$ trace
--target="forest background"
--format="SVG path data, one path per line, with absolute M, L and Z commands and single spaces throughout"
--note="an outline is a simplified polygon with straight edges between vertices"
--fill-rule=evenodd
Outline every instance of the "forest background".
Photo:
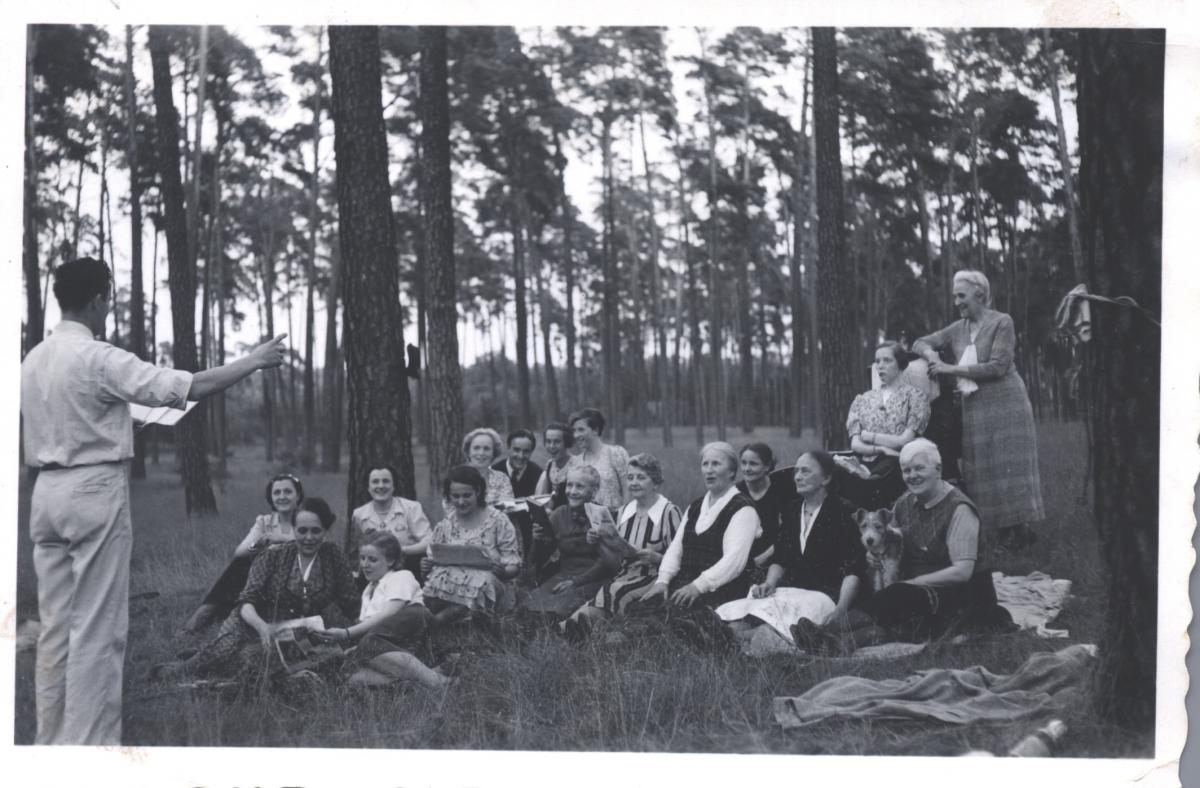
M 574 28 L 455 28 L 448 37 L 457 349 L 463 377 L 463 425 L 538 426 L 587 403 L 603 407 L 619 444 L 627 428 L 694 426 L 698 439 L 765 424 L 815 428 L 837 442 L 846 405 L 839 400 L 821 419 L 821 366 L 842 366 L 850 397 L 867 386 L 872 345 L 882 337 L 911 339 L 949 322 L 952 271 L 974 266 L 992 278 L 997 308 L 1014 315 L 1022 351 L 1017 357 L 1037 413 L 1073 416 L 1069 354 L 1056 339 L 1052 317 L 1059 298 L 1083 276 L 1075 191 L 1074 46 L 1072 31 L 859 29 L 838 34 L 847 299 L 828 305 L 847 341 L 818 362 L 819 299 L 811 47 L 806 29 Z M 339 467 L 345 435 L 344 348 L 340 341 L 337 224 L 327 39 L 322 28 L 227 29 L 176 28 L 163 44 L 173 57 L 170 85 L 177 110 L 188 260 L 193 266 L 198 363 L 218 363 L 264 337 L 288 330 L 292 351 L 284 370 L 242 384 L 210 407 L 206 436 L 220 476 L 227 445 L 263 441 L 269 459 L 330 470 Z M 40 340 L 56 311 L 48 286 L 55 264 L 85 253 L 112 261 L 118 276 L 111 341 L 170 365 L 174 359 L 165 236 L 169 230 L 157 165 L 153 88 L 145 28 L 30 27 L 24 348 Z M 428 342 L 420 102 L 417 28 L 383 28 L 379 39 L 404 342 L 420 348 L 425 365 L 447 351 Z M 428 398 L 413 380 L 415 439 L 429 444 Z
M 1040 416 L 1072 417 L 1070 356 L 1053 342 L 1048 315 L 1096 254 L 1074 215 L 1091 193 L 1093 222 L 1105 215 L 1103 181 L 1073 198 L 1074 141 L 1064 115 L 1078 62 L 1074 32 L 846 30 L 828 38 L 821 58 L 803 31 L 711 30 L 676 62 L 656 29 L 451 29 L 445 40 L 449 80 L 444 83 L 455 193 L 451 214 L 423 198 L 436 151 L 421 144 L 431 126 L 414 29 L 382 28 L 377 39 L 389 160 L 383 161 L 393 217 L 383 235 L 395 251 L 402 308 L 377 325 L 409 328 L 424 352 L 422 382 L 389 389 L 403 418 L 355 458 L 355 411 L 346 403 L 347 377 L 368 371 L 338 340 L 337 304 L 348 297 L 339 255 L 359 239 L 335 237 L 351 176 L 328 168 L 330 109 L 336 116 L 338 91 L 326 81 L 320 30 L 270 30 L 265 48 L 287 53 L 297 66 L 276 75 L 234 29 L 159 29 L 157 43 L 138 30 L 38 26 L 27 39 L 25 348 L 46 330 L 48 272 L 69 253 L 93 253 L 121 264 L 114 241 L 126 210 L 133 229 L 140 210 L 154 230 L 132 231 L 127 282 L 118 277 L 113 341 L 182 366 L 220 362 L 242 324 L 281 331 L 285 314 L 297 349 L 284 371 L 244 384 L 179 433 L 188 511 L 213 507 L 208 457 L 219 481 L 231 448 L 264 434 L 268 460 L 288 467 L 337 469 L 350 445 L 347 506 L 355 503 L 356 463 L 386 445 L 411 469 L 411 440 L 428 445 L 434 471 L 455 459 L 462 424 L 533 424 L 587 401 L 607 410 L 618 443 L 628 428 L 688 426 L 699 440 L 767 424 L 815 428 L 827 444 L 840 445 L 845 403 L 866 385 L 868 350 L 879 335 L 918 334 L 949 321 L 948 279 L 956 267 L 981 267 L 991 278 L 999 307 L 1017 320 L 1023 375 Z M 439 267 L 421 232 L 448 217 L 458 274 L 450 297 L 421 292 Z M 422 391 L 447 355 L 463 364 L 462 407 L 439 414 L 446 401 Z M 449 301 L 455 314 L 455 353 L 442 355 L 426 336 Z M 164 348 L 155 314 L 166 255 L 174 342 Z M 389 332 L 380 373 L 392 384 L 405 369 L 404 347 Z M 565 187 L 571 160 L 586 161 L 583 191 Z M 1119 123 L 1105 117 L 1092 134 L 1119 140 Z M 1152 79 L 1117 96 L 1155 96 Z M 1086 65 L 1094 79 L 1114 65 L 1101 58 Z M 150 100 L 145 51 L 157 52 Z M 129 195 L 120 194 L 123 161 Z M 829 119 L 842 145 L 830 144 Z

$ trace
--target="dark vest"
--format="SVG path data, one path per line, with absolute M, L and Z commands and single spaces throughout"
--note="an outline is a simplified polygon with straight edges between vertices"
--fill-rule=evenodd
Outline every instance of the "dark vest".
M 895 503 L 894 514 L 904 534 L 904 547 L 901 570 L 901 577 L 906 579 L 947 568 L 951 564 L 946 538 L 955 509 L 961 504 L 966 504 L 978 517 L 978 509 L 972 501 L 956 487 L 952 487 L 951 491 L 932 508 L 926 509 L 913 493 L 906 493 Z M 979 538 L 975 571 L 979 573 L 984 555 L 982 528 Z
M 739 492 L 726 503 L 711 526 L 703 534 L 697 534 L 696 527 L 704 496 L 694 501 L 688 508 L 682 541 L 682 554 L 680 570 L 671 583 L 672 590 L 692 582 L 703 572 L 718 562 L 723 556 L 723 537 L 733 516 L 744 507 L 752 506 L 751 500 Z M 744 574 L 709 595 L 722 601 L 743 597 L 747 590 L 743 582 Z

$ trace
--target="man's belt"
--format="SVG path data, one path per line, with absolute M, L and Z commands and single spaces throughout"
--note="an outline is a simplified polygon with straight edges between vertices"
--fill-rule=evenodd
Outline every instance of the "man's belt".
M 123 460 L 111 460 L 92 463 L 84 463 L 67 466 L 55 463 L 48 463 L 43 465 L 38 468 L 39 472 L 64 470 L 105 465 L 118 465 L 123 463 Z

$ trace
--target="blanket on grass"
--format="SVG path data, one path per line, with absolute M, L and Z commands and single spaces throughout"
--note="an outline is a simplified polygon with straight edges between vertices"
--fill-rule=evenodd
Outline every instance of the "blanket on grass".
M 1069 634 L 1066 629 L 1051 629 L 1047 626 L 1060 614 L 1069 596 L 1072 585 L 1070 580 L 1054 579 L 1038 570 L 1023 576 L 1007 576 L 1000 572 L 992 572 L 993 583 L 998 603 L 1010 613 L 1015 624 L 1022 630 L 1033 629 L 1040 638 L 1066 638 Z
M 980 722 L 1008 722 L 1026 719 L 1060 708 L 1079 693 L 1097 654 L 1097 647 L 1089 644 L 1076 644 L 1055 652 L 1040 652 L 1032 655 L 1012 675 L 994 674 L 979 665 L 964 669 L 934 669 L 917 672 L 903 679 L 872 680 L 853 676 L 835 677 L 817 685 L 799 697 L 776 697 L 773 702 L 775 720 L 785 729 L 796 728 L 830 719 L 890 719 L 933 720 L 957 724 Z

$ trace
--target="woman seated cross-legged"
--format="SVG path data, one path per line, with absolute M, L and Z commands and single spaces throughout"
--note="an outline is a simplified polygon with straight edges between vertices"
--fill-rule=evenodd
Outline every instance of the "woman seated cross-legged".
M 681 514 L 678 508 L 658 491 L 664 481 L 660 462 L 647 452 L 630 457 L 627 474 L 627 487 L 633 499 L 620 511 L 616 527 L 606 524 L 595 528 L 601 550 L 609 552 L 621 561 L 622 571 L 601 587 L 592 600 L 577 609 L 563 624 L 563 632 L 581 636 L 598 621 L 625 611 L 630 602 L 637 599 L 654 581 L 664 553 L 680 526 Z
M 303 486 L 298 478 L 290 474 L 279 474 L 270 479 L 266 486 L 265 497 L 273 512 L 259 515 L 245 537 L 235 550 L 232 559 L 182 630 L 187 633 L 197 633 L 215 621 L 224 619 L 234 607 L 246 581 L 255 558 L 270 546 L 288 543 L 293 540 L 293 520 L 297 508 L 304 500 Z
M 359 615 L 360 597 L 344 553 L 325 539 L 336 517 L 322 498 L 312 497 L 304 500 L 295 516 L 293 541 L 274 549 L 264 551 L 255 559 L 235 610 L 229 614 L 215 637 L 187 660 L 162 666 L 156 672 L 158 676 L 193 675 L 260 676 L 263 665 L 271 664 L 274 638 L 282 623 L 318 615 L 334 604 L 352 621 Z
M 907 365 L 908 354 L 897 342 L 889 341 L 880 344 L 875 351 L 875 367 L 882 387 L 859 394 L 850 406 L 846 424 L 854 455 L 835 457 L 838 464 L 837 483 L 840 494 L 854 505 L 872 510 L 889 507 L 905 489 L 897 458 L 903 446 L 924 432 L 929 420 L 929 405 L 926 395 L 903 381 L 902 372 Z
M 980 519 L 974 503 L 958 489 L 941 479 L 941 459 L 936 445 L 925 439 L 916 439 L 901 449 L 900 463 L 907 490 L 897 501 L 892 514 L 905 539 L 898 582 L 888 585 L 865 602 L 861 610 L 850 612 L 846 627 L 824 626 L 802 621 L 792 629 L 798 643 L 822 651 L 849 652 L 858 647 L 896 640 L 919 641 L 962 631 L 1001 631 L 1012 626 L 1011 616 L 997 604 L 990 572 L 980 565 L 981 547 Z
M 425 604 L 434 614 L 434 626 L 443 625 L 462 620 L 473 614 L 489 615 L 511 609 L 514 602 L 514 590 L 510 581 L 519 574 L 521 563 L 519 539 L 515 527 L 505 515 L 486 503 L 487 484 L 477 467 L 461 465 L 450 468 L 443 485 L 443 495 L 450 502 L 446 517 L 434 527 L 428 555 L 422 561 L 422 570 L 426 577 L 424 589 Z M 448 551 L 448 556 L 439 556 L 439 545 L 475 549 Z
M 534 524 L 534 556 L 538 565 L 542 565 L 542 559 L 557 551 L 559 558 L 557 571 L 531 592 L 525 604 L 525 609 L 564 618 L 595 595 L 605 581 L 615 575 L 621 565 L 621 556 L 601 549 L 598 528 L 605 524 L 611 529 L 612 520 L 607 508 L 591 503 L 600 485 L 600 476 L 594 468 L 586 466 L 573 466 L 568 470 L 566 484 L 567 505 L 557 508 L 550 514 L 549 525 Z
M 350 684 L 380 685 L 399 680 L 413 680 L 427 687 L 439 689 L 449 683 L 448 677 L 424 665 L 412 652 L 422 650 L 433 615 L 423 603 L 421 587 L 412 573 L 402 568 L 403 554 L 400 543 L 391 532 L 377 531 L 367 537 L 359 549 L 360 575 L 368 582 L 362 593 L 359 621 L 349 626 L 314 630 L 313 634 L 319 638 L 347 647 L 349 659 L 343 668 Z
M 750 634 L 762 624 L 768 625 L 788 640 L 792 639 L 791 626 L 802 618 L 821 624 L 845 618 L 857 596 L 861 577 L 865 572 L 864 552 L 849 504 L 829 491 L 836 465 L 828 452 L 817 450 L 803 453 L 795 463 L 794 484 L 800 498 L 785 506 L 781 519 L 781 526 L 765 581 L 750 588 L 750 598 L 727 602 L 715 611 L 741 636 Z

